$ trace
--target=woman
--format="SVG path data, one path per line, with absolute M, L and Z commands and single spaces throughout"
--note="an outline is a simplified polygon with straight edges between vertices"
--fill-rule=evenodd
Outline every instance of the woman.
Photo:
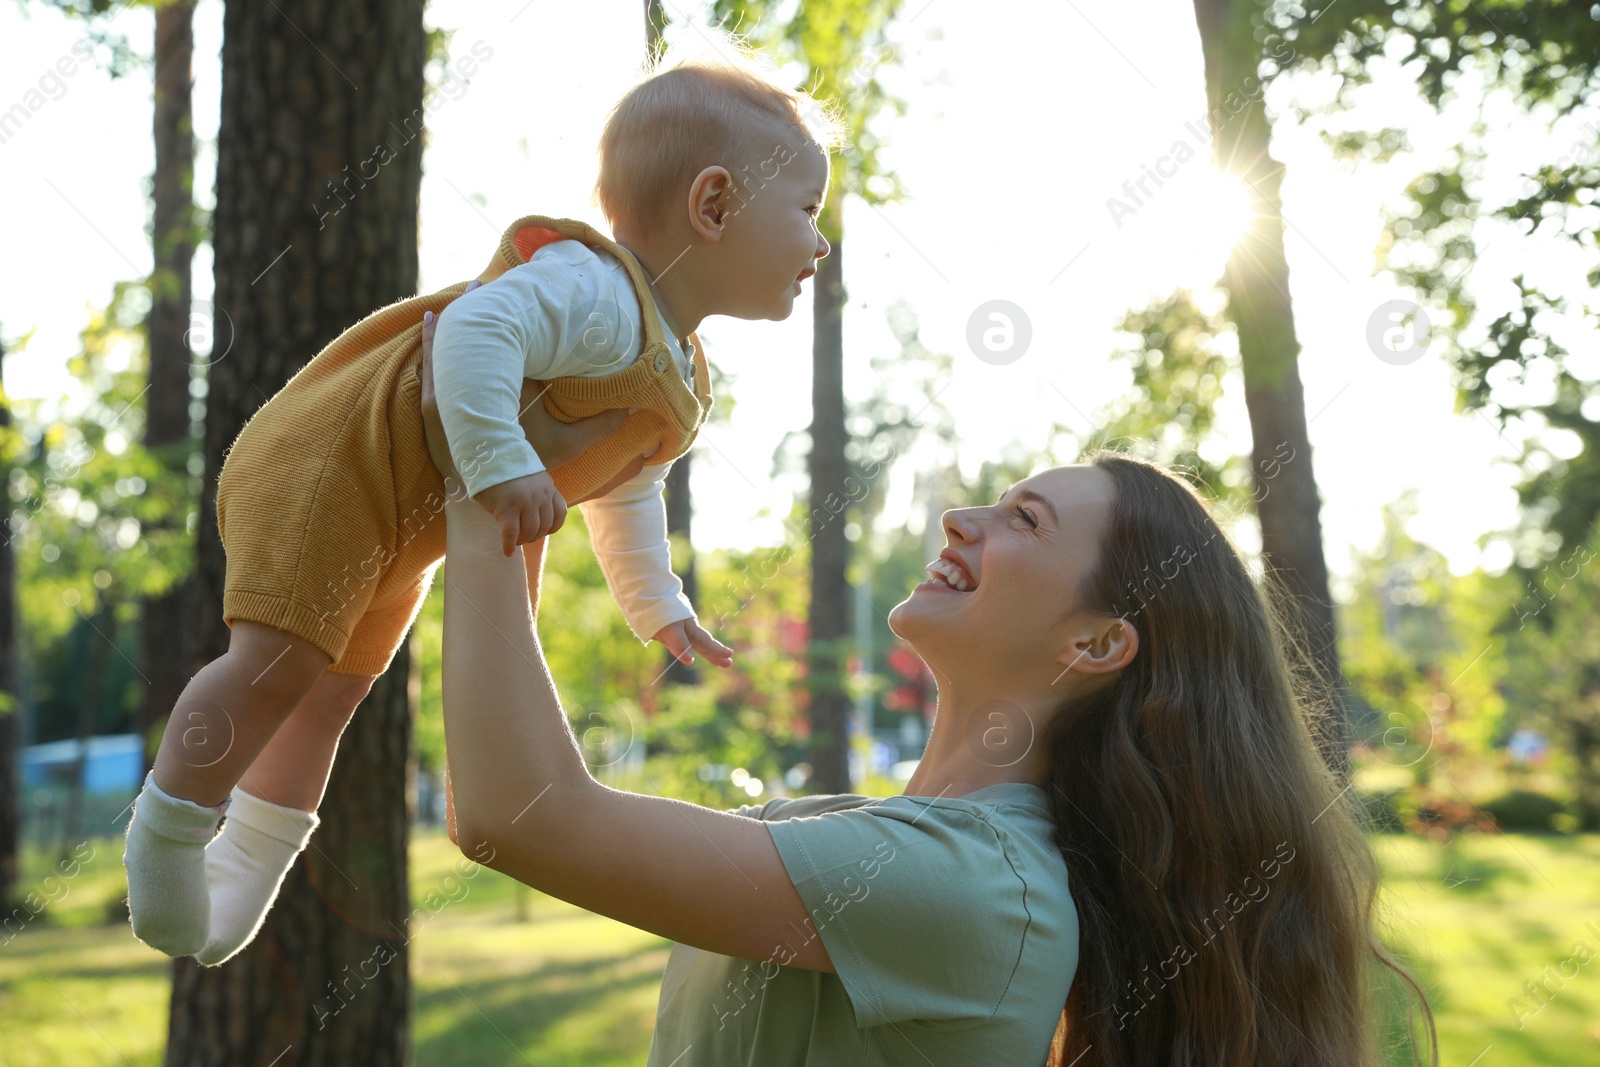
M 938 712 L 924 758 L 899 798 L 810 797 L 724 811 L 606 788 L 588 775 L 533 633 L 543 541 L 526 546 L 527 564 L 501 554 L 495 521 L 470 499 L 448 505 L 443 680 L 454 839 L 466 853 L 544 892 L 678 942 L 666 966 L 650 1065 L 801 1064 L 1072 1065 L 1378 1063 L 1367 991 L 1372 962 L 1389 967 L 1420 992 L 1384 951 L 1371 926 L 1377 871 L 1351 799 L 1320 761 L 1268 610 L 1237 554 L 1188 484 L 1142 461 L 1101 452 L 1087 465 L 1052 468 L 1012 486 L 996 504 L 947 512 L 945 560 L 889 616 L 890 625 L 929 665 L 938 680 Z M 598 416 L 589 426 L 545 423 L 540 455 L 569 455 L 616 425 Z M 426 339 L 423 395 L 433 455 L 449 470 L 432 404 Z

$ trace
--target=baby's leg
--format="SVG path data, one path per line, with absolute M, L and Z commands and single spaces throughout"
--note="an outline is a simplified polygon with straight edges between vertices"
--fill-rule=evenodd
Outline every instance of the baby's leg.
M 235 789 L 223 829 L 205 850 L 205 873 L 210 905 L 209 940 L 195 958 L 204 965 L 217 965 L 230 958 L 255 937 L 289 869 L 319 822 L 315 810 L 321 803 L 341 734 L 376 678 L 325 672 L 252 764 Z
M 229 791 L 330 663 L 327 655 L 305 640 L 257 623 L 237 619 L 232 628 L 228 652 L 195 675 L 179 698 L 162 739 L 154 767 L 135 803 L 124 860 L 128 875 L 130 912 L 136 937 L 170 955 L 188 955 L 201 950 L 207 939 L 209 908 L 205 886 L 205 847 L 213 836 Z

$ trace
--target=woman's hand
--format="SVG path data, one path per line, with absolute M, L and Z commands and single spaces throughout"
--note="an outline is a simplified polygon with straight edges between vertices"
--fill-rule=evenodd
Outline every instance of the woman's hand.
M 561 422 L 547 412 L 540 398 L 545 387 L 524 378 L 519 421 L 529 442 L 549 471 L 577 457 L 599 441 L 617 432 L 630 412 L 623 409 L 612 409 L 570 424 Z M 422 334 L 421 405 L 426 443 L 434 465 L 447 480 L 457 477 L 438 410 L 433 380 L 431 357 L 437 318 L 429 311 L 424 317 Z M 608 483 L 587 496 L 566 502 L 569 506 L 603 495 L 637 475 L 647 459 L 643 456 L 633 461 Z M 467 286 L 468 293 L 483 284 L 475 280 Z

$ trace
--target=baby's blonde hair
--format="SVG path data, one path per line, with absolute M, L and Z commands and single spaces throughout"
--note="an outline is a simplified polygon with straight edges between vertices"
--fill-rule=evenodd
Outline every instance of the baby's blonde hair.
M 600 138 L 598 176 L 593 194 L 615 233 L 649 235 L 686 192 L 686 183 L 707 166 L 722 165 L 740 181 L 741 171 L 771 157 L 778 142 L 798 150 L 793 134 L 827 153 L 843 139 L 835 109 L 803 92 L 782 87 L 774 72 L 758 63 L 752 51 L 730 35 L 721 34 L 722 42 L 713 50 L 691 53 L 671 51 L 647 66 L 640 80 L 613 106 Z

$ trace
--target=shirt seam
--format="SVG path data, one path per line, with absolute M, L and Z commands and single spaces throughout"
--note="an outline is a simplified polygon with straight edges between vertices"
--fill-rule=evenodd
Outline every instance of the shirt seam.
M 1001 829 L 992 825 L 986 817 L 982 822 L 995 836 L 1003 854 L 1012 873 L 1022 887 L 1022 904 L 1026 920 L 1014 962 L 1000 995 L 985 1022 L 992 1020 L 998 1013 L 1020 968 L 1028 937 L 1034 924 L 1034 920 L 1028 902 L 1028 882 L 1017 869 L 1016 863 L 1013 859 L 1008 835 Z

